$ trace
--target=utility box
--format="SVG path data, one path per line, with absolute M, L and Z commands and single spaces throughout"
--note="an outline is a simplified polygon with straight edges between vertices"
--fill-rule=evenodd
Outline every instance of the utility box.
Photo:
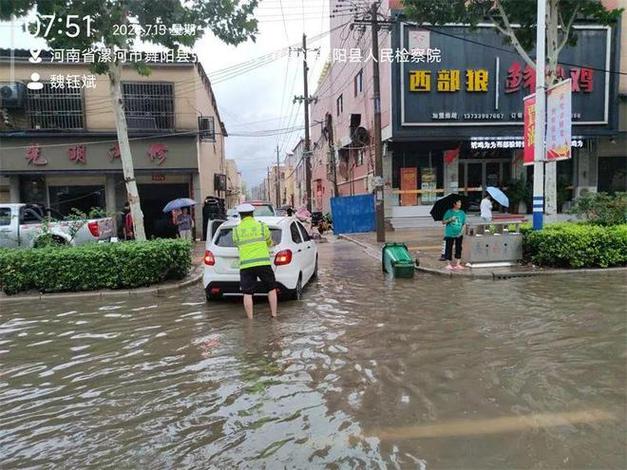
M 414 261 L 409 252 L 406 245 L 401 243 L 386 243 L 382 251 L 382 266 L 384 271 L 390 273 L 396 278 L 413 278 L 415 270 Z
M 467 226 L 463 241 L 463 258 L 473 267 L 500 265 L 511 265 L 519 263 L 523 256 L 523 237 L 519 230 L 521 221 L 499 221 L 490 223 L 483 223 Z

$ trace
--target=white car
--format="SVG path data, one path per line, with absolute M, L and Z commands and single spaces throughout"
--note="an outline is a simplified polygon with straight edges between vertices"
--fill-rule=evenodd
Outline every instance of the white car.
M 274 245 L 271 249 L 271 260 L 276 279 L 280 297 L 300 300 L 305 285 L 317 276 L 318 264 L 318 255 L 316 243 L 311 238 L 302 224 L 294 218 L 282 217 L 257 217 L 256 219 L 266 224 L 270 230 Z M 232 229 L 240 223 L 240 219 L 230 219 L 224 222 L 218 221 L 209 222 L 208 233 L 212 234 L 206 242 L 203 282 L 207 300 L 215 300 L 227 296 L 241 296 L 239 270 L 239 253 L 232 240 Z M 259 292 L 254 295 L 264 295 L 258 285 Z

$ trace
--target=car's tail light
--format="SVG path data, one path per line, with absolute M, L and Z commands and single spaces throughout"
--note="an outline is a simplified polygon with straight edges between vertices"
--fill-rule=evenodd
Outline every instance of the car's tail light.
M 278 252 L 275 256 L 274 264 L 277 266 L 286 265 L 292 262 L 292 251 L 288 249 Z
M 212 252 L 208 250 L 205 251 L 204 260 L 204 264 L 208 266 L 214 266 L 215 264 L 215 258 Z
M 101 236 L 100 235 L 100 229 L 98 224 L 99 223 L 95 221 L 87 223 L 88 227 L 88 228 L 92 236 L 97 237 Z

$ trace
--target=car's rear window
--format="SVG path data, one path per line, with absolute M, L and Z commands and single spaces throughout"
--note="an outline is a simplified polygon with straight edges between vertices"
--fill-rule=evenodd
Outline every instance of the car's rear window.
M 232 229 L 230 228 L 219 229 L 215 242 L 215 244 L 220 247 L 234 247 L 232 236 Z M 272 239 L 275 244 L 279 244 L 281 240 L 281 230 L 277 228 L 271 228 L 270 230 Z
M 272 206 L 263 205 L 259 205 L 261 206 L 255 206 L 254 215 L 258 217 L 269 216 L 273 216 L 275 215 L 271 207 Z

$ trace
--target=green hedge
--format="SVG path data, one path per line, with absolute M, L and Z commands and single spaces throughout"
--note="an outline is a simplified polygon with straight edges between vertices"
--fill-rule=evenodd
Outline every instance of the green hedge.
M 540 266 L 547 266 L 565 268 L 591 268 L 598 267 L 602 268 L 627 265 L 627 224 L 606 227 L 589 224 L 561 223 L 546 226 L 542 231 L 533 231 L 529 227 L 525 227 L 521 230 L 524 236 L 524 252 L 525 260 Z
M 168 280 L 183 279 L 187 274 L 191 266 L 191 244 L 183 240 L 153 240 L 144 242 L 134 242 L 91 244 L 74 247 L 51 247 L 32 249 L 10 249 L 0 250 L 0 288 L 9 295 L 32 290 L 43 292 L 86 291 L 106 288 L 111 289 L 134 288 L 153 284 Z

